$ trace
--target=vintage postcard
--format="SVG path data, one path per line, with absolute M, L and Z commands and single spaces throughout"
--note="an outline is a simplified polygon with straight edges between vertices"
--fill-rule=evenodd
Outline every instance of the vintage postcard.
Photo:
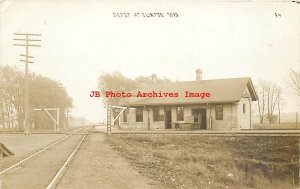
M 0 189 L 13 188 L 27 189 L 40 188 L 105 188 L 109 189 L 180 188 L 190 189 L 195 188 L 279 188 L 299 188 L 300 174 L 300 1 L 248 1 L 244 0 L 222 1 L 181 0 L 149 1 L 129 0 L 125 1 L 71 0 L 0 0 Z

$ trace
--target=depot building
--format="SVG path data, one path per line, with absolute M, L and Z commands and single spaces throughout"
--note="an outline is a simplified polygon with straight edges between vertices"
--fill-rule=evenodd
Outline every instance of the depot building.
M 119 106 L 127 107 L 115 122 L 122 129 L 158 130 L 167 129 L 191 129 L 216 130 L 233 130 L 252 129 L 251 117 L 252 103 L 257 100 L 257 95 L 250 77 L 207 80 L 202 80 L 202 70 L 196 69 L 196 79 L 193 81 L 156 83 L 154 78 L 153 84 L 135 90 L 130 92 L 132 94 L 137 94 L 137 91 L 167 91 L 170 93 L 178 93 L 177 98 L 159 98 L 147 97 L 143 98 L 135 96 L 120 99 Z M 208 95 L 204 98 L 186 98 L 186 91 L 205 91 Z

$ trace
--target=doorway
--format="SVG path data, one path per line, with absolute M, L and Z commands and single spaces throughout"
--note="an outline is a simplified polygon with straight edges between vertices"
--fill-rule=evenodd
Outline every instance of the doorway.
M 172 121 L 172 113 L 170 109 L 166 109 L 165 112 L 165 129 L 172 129 L 172 123 L 171 125 Z
M 192 109 L 192 114 L 194 118 L 194 123 L 198 123 L 198 129 L 207 129 L 206 113 L 206 109 Z

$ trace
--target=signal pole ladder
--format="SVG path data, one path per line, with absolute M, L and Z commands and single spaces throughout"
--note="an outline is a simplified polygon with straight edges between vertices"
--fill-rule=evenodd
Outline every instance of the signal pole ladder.
M 108 102 L 107 109 L 107 134 L 110 135 L 111 133 L 111 119 L 112 113 L 111 109 L 113 108 L 111 106 Z
M 114 123 L 127 108 L 128 107 L 118 106 L 113 106 L 109 103 L 108 102 L 107 109 L 107 134 L 110 135 L 112 130 L 111 129 L 111 125 L 114 124 Z M 118 109 L 122 109 L 121 110 L 115 118 L 113 117 L 112 112 L 112 108 Z

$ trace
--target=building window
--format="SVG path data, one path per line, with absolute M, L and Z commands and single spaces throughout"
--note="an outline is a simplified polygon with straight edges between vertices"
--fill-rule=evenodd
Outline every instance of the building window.
M 125 109 L 123 112 L 123 122 L 127 122 L 128 109 Z
M 223 105 L 217 105 L 215 106 L 216 120 L 223 120 Z
M 177 121 L 184 121 L 184 108 L 182 107 L 177 107 Z
M 153 107 L 153 121 L 159 121 L 160 119 L 160 118 L 159 115 L 160 117 L 159 111 L 159 107 Z
M 143 122 L 143 108 L 136 108 L 136 122 Z
M 247 105 L 243 104 L 243 113 L 246 113 L 246 106 Z

